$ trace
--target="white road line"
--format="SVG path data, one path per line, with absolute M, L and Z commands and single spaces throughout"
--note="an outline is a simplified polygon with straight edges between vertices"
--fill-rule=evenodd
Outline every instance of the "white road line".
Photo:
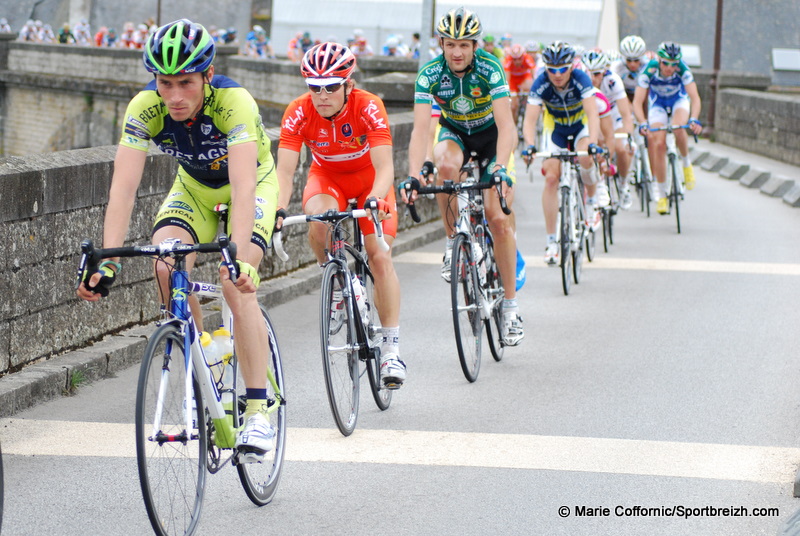
M 679 260 L 671 259 L 619 258 L 603 256 L 597 256 L 593 262 L 587 262 L 583 264 L 584 268 L 595 269 L 643 270 L 728 273 L 771 275 L 783 275 L 800 276 L 800 264 L 711 261 Z M 395 257 L 394 262 L 439 265 L 442 261 L 442 254 L 437 252 L 408 252 Z M 525 256 L 526 268 L 548 268 L 543 262 L 541 257 Z
M 567 471 L 779 483 L 786 484 L 793 482 L 800 448 L 756 446 L 582 437 L 359 429 L 348 439 L 331 429 L 289 428 L 286 458 L 293 461 L 337 463 L 364 463 Z M 9 455 L 135 457 L 133 424 L 121 424 L 5 419 L 0 421 L 3 453 Z

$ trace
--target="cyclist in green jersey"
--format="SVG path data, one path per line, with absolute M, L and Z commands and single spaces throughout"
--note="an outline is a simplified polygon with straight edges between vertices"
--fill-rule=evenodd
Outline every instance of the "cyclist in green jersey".
M 443 53 L 423 66 L 418 75 L 415 88 L 414 123 L 409 149 L 409 178 L 421 177 L 422 184 L 427 184 L 434 164 L 439 170 L 438 181 L 450 180 L 459 183 L 461 166 L 470 158 L 470 152 L 476 152 L 483 182 L 496 175 L 503 181 L 502 188 L 508 207 L 512 207 L 514 178 L 506 170 L 517 141 L 517 137 L 504 70 L 497 58 L 477 46 L 482 31 L 480 21 L 474 13 L 462 7 L 450 11 L 442 17 L 437 28 Z M 502 211 L 497 193 L 488 189 L 485 198 L 487 219 L 495 240 L 495 250 L 501 278 L 506 281 L 503 314 L 504 322 L 503 337 L 505 345 L 518 345 L 524 336 L 514 285 L 509 283 L 516 279 L 516 242 L 513 215 L 507 216 Z M 440 132 L 433 151 L 434 163 L 423 162 L 429 145 L 431 109 L 434 102 L 441 107 Z M 454 200 L 450 206 L 446 197 L 437 197 L 448 238 L 453 235 L 453 218 L 447 215 L 458 213 Z M 442 271 L 444 280 L 449 278 L 452 237 L 448 240 Z
M 260 279 L 256 269 L 262 258 L 274 224 L 278 190 L 274 163 L 270 151 L 270 142 L 263 128 L 256 103 L 249 93 L 227 77 L 214 75 L 215 44 L 204 26 L 182 19 L 161 27 L 147 40 L 143 56 L 145 67 L 156 78 L 131 100 L 126 112 L 122 136 L 116 155 L 104 225 L 103 248 L 122 247 L 128 228 L 151 141 L 180 162 L 176 180 L 156 219 L 152 240 L 156 243 L 177 238 L 183 243 L 212 242 L 216 234 L 219 219 L 213 208 L 217 203 L 230 205 L 228 225 L 232 241 L 237 245 L 237 261 L 240 273 L 234 286 L 226 269 L 220 270 L 224 295 L 231 308 L 237 330 L 235 342 L 247 391 L 246 423 L 235 444 L 261 455 L 274 448 L 274 431 L 265 417 L 268 339 L 256 294 Z M 77 295 L 86 301 L 96 301 L 106 295 L 120 268 L 119 258 L 102 262 L 97 273 L 87 275 Z M 171 267 L 157 261 L 155 269 L 162 301 L 167 302 Z M 197 321 L 201 319 L 199 304 L 195 299 L 191 309 Z M 187 258 L 187 267 L 190 271 L 195 260 L 193 255 Z

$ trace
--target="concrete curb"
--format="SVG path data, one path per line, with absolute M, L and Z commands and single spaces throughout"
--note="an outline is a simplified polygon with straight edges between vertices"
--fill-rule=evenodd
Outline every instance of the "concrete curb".
M 703 161 L 700 167 L 705 170 L 711 172 L 718 172 L 728 163 L 729 159 L 726 157 L 717 156 L 712 153 Z
M 769 172 L 759 169 L 751 169 L 739 179 L 740 184 L 748 188 L 752 189 L 756 188 L 760 189 L 763 184 L 769 179 L 771 174 Z
M 720 170 L 719 175 L 722 177 L 733 181 L 737 181 L 749 171 L 750 166 L 739 162 L 730 161 Z
M 705 151 L 692 147 L 689 154 L 691 161 L 693 165 L 699 165 L 710 156 L 711 153 L 709 151 Z
M 795 184 L 782 198 L 784 202 L 793 207 L 800 207 L 800 184 Z
M 0 417 L 7 417 L 38 404 L 61 396 L 71 394 L 82 384 L 107 377 L 139 363 L 149 336 L 153 331 L 153 324 L 146 324 L 131 328 L 117 335 L 109 336 L 91 346 L 75 350 L 27 367 L 18 372 L 7 375 L 0 380 Z M 322 273 L 318 266 L 312 265 L 286 275 L 266 281 L 259 295 L 259 300 L 270 307 L 284 303 L 301 294 L 307 293 L 319 288 Z M 437 220 L 432 222 L 399 232 L 393 246 L 393 254 L 398 255 L 421 247 L 445 236 L 441 222 Z M 204 307 L 204 320 L 207 325 L 213 325 L 219 321 L 219 312 L 209 307 Z
M 772 175 L 764 184 L 760 189 L 761 193 L 774 197 L 783 197 L 794 186 L 795 181 L 784 176 L 780 175 Z

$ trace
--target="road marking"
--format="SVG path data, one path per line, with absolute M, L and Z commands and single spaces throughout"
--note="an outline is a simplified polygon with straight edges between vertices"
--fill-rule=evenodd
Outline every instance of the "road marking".
M 800 276 L 800 264 L 712 261 L 680 260 L 670 259 L 626 258 L 617 258 L 602 256 L 597 256 L 593 262 L 585 262 L 582 267 L 590 269 L 649 270 L 660 271 L 673 271 L 727 273 Z M 440 265 L 442 261 L 442 254 L 435 252 L 408 252 L 394 258 L 394 262 L 407 263 Z M 549 268 L 543 262 L 541 257 L 525 256 L 526 268 Z
M 622 439 L 532 435 L 359 429 L 347 439 L 333 429 L 289 428 L 286 459 L 291 461 L 337 463 L 364 463 L 567 471 L 778 483 L 787 484 L 793 482 L 800 448 L 735 445 Z M 2 449 L 5 455 L 135 457 L 134 424 L 4 419 L 0 421 L 3 432 Z

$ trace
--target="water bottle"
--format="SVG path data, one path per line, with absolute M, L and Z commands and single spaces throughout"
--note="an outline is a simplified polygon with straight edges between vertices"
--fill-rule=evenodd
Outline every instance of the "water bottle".
M 222 372 L 221 354 L 219 353 L 219 349 L 216 343 L 208 332 L 201 332 L 200 337 L 200 342 L 203 349 L 205 360 L 211 371 L 214 382 L 219 382 Z
M 233 350 L 230 332 L 222 326 L 214 331 L 213 338 L 219 353 L 219 360 L 222 371 L 220 383 L 221 401 L 226 414 L 233 416 L 233 385 L 234 387 L 233 368 L 231 361 Z
M 361 317 L 363 325 L 367 325 L 369 321 L 369 310 L 366 302 L 367 298 L 365 289 L 361 281 L 354 272 L 352 275 L 352 284 L 358 311 Z

